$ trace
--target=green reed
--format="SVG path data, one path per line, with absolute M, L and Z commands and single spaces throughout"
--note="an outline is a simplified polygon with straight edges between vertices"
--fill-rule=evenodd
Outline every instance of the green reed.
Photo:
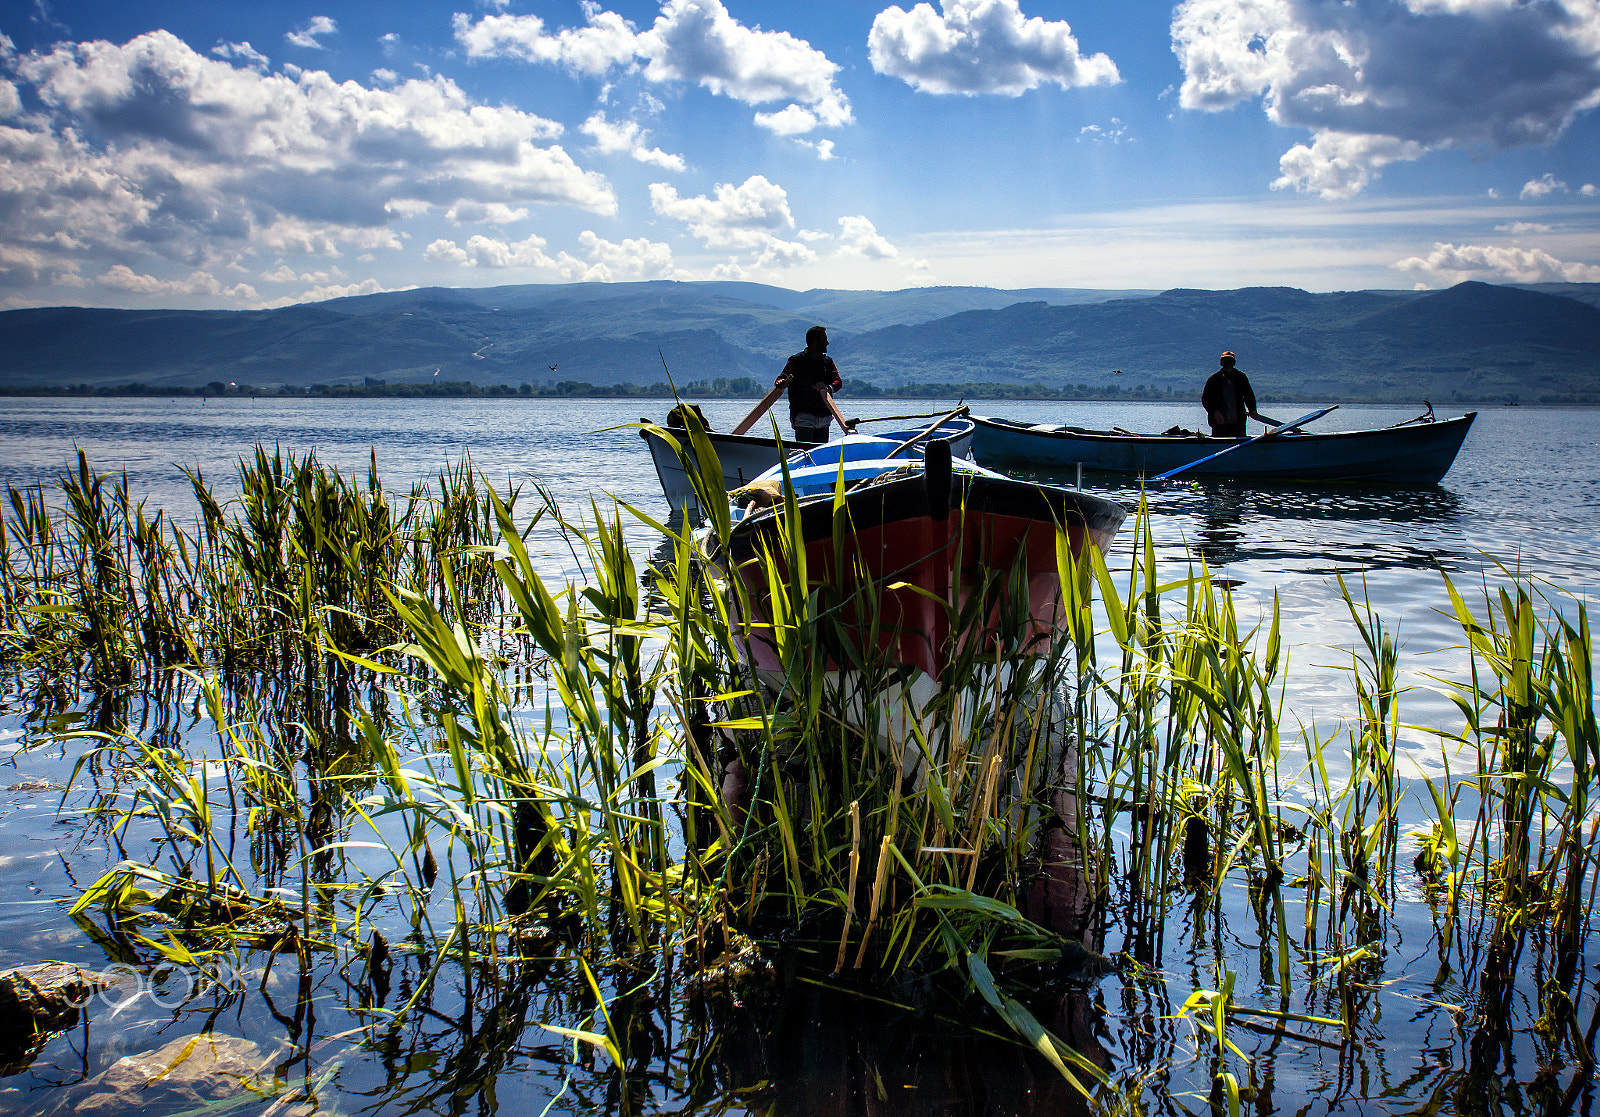
M 384 596 L 385 586 L 407 587 L 444 601 L 440 560 L 492 542 L 496 529 L 480 480 L 467 461 L 440 472 L 436 496 L 419 487 L 398 502 L 381 486 L 374 457 L 364 485 L 315 460 L 260 448 L 238 464 L 239 495 L 224 505 L 198 471 L 188 475 L 200 517 L 192 530 L 175 524 L 165 510 L 152 515 L 129 495 L 126 479 L 96 472 L 80 451 L 76 468 L 58 476 L 59 505 L 39 489 L 9 488 L 0 521 L 0 622 L 0 656 L 23 669 L 67 670 L 97 687 L 146 682 L 156 673 L 187 664 L 214 666 L 225 671 L 297 675 L 328 663 L 324 645 L 361 652 L 385 648 L 403 629 Z M 493 574 L 474 569 L 465 599 L 476 603 Z

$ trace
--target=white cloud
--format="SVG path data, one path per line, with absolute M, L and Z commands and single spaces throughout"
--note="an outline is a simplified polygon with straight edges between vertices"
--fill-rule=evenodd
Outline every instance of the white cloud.
M 1522 188 L 1519 197 L 1524 200 L 1541 198 L 1556 193 L 1566 193 L 1568 188 L 1566 183 L 1555 179 L 1553 174 L 1547 173 L 1540 178 L 1528 181 Z
M 1595 184 L 1585 184 L 1579 191 L 1581 195 L 1588 197 L 1594 197 L 1597 193 L 1597 188 Z
M 1316 134 L 1311 145 L 1297 144 L 1279 158 L 1281 176 L 1270 184 L 1275 189 L 1292 188 L 1316 193 L 1325 198 L 1338 199 L 1354 197 L 1367 187 L 1379 168 L 1391 162 L 1416 160 L 1425 153 L 1424 145 L 1411 141 L 1403 141 L 1387 136 L 1322 131 Z
M 1115 63 L 1103 53 L 1084 56 L 1067 22 L 1024 17 L 1018 0 L 941 0 L 942 15 L 927 3 L 918 3 L 908 12 L 894 5 L 878 13 L 868 37 L 869 55 L 874 71 L 899 78 L 921 92 L 937 94 L 995 94 L 1018 96 L 1041 85 L 1053 83 L 1064 89 L 1121 81 Z
M 1173 12 L 1172 46 L 1186 75 L 1178 99 L 1186 109 L 1223 110 L 1259 97 L 1268 118 L 1279 125 L 1311 129 L 1313 141 L 1286 154 L 1278 184 L 1337 198 L 1360 192 L 1385 162 L 1418 159 L 1431 150 L 1549 143 L 1561 135 L 1577 114 L 1600 104 L 1600 0 L 1364 0 L 1339 4 L 1311 0 L 1182 0 Z
M 838 219 L 841 230 L 839 236 L 840 246 L 838 250 L 841 255 L 851 255 L 878 260 L 894 259 L 899 257 L 899 250 L 878 232 L 873 224 L 866 216 L 844 216 Z
M 626 239 L 619 243 L 608 242 L 588 229 L 580 233 L 579 242 L 596 266 L 605 270 L 607 280 L 622 279 L 649 279 L 672 278 L 680 274 L 675 267 L 670 246 L 664 243 L 650 241 L 646 238 Z
M 233 43 L 220 41 L 210 50 L 212 55 L 225 59 L 237 59 L 252 69 L 263 72 L 267 69 L 270 61 L 266 55 L 254 49 L 248 41 Z
M 1128 133 L 1128 127 L 1120 118 L 1112 117 L 1109 124 L 1104 126 L 1093 124 L 1082 126 L 1076 141 L 1081 142 L 1086 138 L 1095 143 L 1106 143 L 1119 144 L 1125 141 L 1133 142 Z
M 795 223 L 783 188 L 756 174 L 740 185 L 717 184 L 714 197 L 700 196 L 683 199 L 671 185 L 657 182 L 650 187 L 652 207 L 656 213 L 685 223 L 690 233 L 709 247 L 752 252 L 751 266 L 758 268 L 787 268 L 817 260 L 816 253 L 802 242 L 785 240 L 778 233 L 793 228 Z M 713 270 L 713 278 L 727 278 L 733 273 L 720 266 Z M 745 266 L 733 258 L 727 266 L 743 274 Z
M 1495 246 L 1457 245 L 1438 242 L 1426 257 L 1412 257 L 1397 262 L 1394 267 L 1399 270 L 1420 273 L 1440 282 L 1451 284 L 1473 279 L 1506 281 L 1522 283 L 1547 282 L 1600 282 L 1600 265 L 1561 261 L 1543 250 Z
M 836 255 L 842 258 L 893 264 L 903 268 L 909 267 L 913 273 L 929 273 L 931 269 L 927 261 L 908 257 L 877 231 L 873 223 L 863 215 L 842 217 L 838 219 L 840 230 Z M 927 282 L 926 274 L 913 277 L 915 282 Z
M 1509 234 L 1513 236 L 1522 236 L 1532 234 L 1547 234 L 1553 231 L 1551 225 L 1540 223 L 1519 221 L 1504 225 L 1495 225 L 1495 231 Z
M 118 263 L 96 278 L 96 282 L 106 287 L 142 295 L 184 295 L 198 293 L 215 294 L 220 291 L 220 284 L 210 273 L 198 270 L 181 280 L 164 280 L 152 275 L 137 273 L 125 265 Z
M 564 279 L 571 281 L 607 281 L 613 277 L 604 263 L 586 263 L 564 251 L 552 256 L 545 252 L 547 241 L 534 233 L 519 243 L 480 235 L 469 238 L 463 246 L 443 238 L 433 241 L 424 251 L 424 257 L 430 261 L 480 269 L 501 270 L 515 269 L 552 271 Z
M 436 261 L 455 263 L 462 266 L 494 269 L 547 267 L 553 261 L 544 251 L 547 241 L 535 233 L 518 243 L 477 234 L 468 239 L 464 247 L 458 247 L 454 241 L 443 239 L 436 240 L 425 249 L 425 258 Z
M 594 0 L 585 0 L 586 26 L 550 32 L 542 18 L 532 15 L 486 15 L 475 22 L 462 12 L 452 19 L 456 39 L 472 58 L 504 57 L 564 67 L 578 73 L 599 77 L 615 69 L 634 68 L 647 82 L 692 84 L 752 106 L 787 101 L 797 112 L 758 113 L 755 121 L 765 128 L 779 120 L 782 127 L 840 127 L 854 121 L 848 100 L 833 82 L 839 66 L 809 44 L 785 32 L 747 27 L 732 17 L 721 0 L 667 0 L 650 29 L 642 31 L 617 13 L 602 9 Z
M 650 185 L 652 208 L 658 214 L 686 223 L 691 234 L 713 248 L 749 248 L 761 246 L 774 237 L 776 231 L 794 227 L 794 222 L 785 190 L 760 175 L 753 175 L 737 188 L 731 184 L 716 184 L 714 198 L 705 196 L 682 198 L 670 184 L 658 183 Z
M 463 200 L 450 207 L 444 214 L 446 220 L 455 225 L 477 223 L 484 223 L 504 225 L 526 220 L 530 210 L 521 206 L 510 206 L 500 202 L 482 203 L 467 200 Z
M 387 291 L 408 290 L 416 289 L 414 284 L 393 288 L 385 287 L 375 279 L 369 278 L 356 283 L 313 287 L 296 296 L 285 296 L 260 305 L 267 308 L 379 293 Z
M 28 85 L 42 110 L 0 123 L 0 248 L 0 284 L 63 282 L 121 264 L 133 274 L 167 275 L 174 266 L 197 269 L 246 254 L 339 256 L 346 250 L 400 249 L 404 241 L 395 224 L 435 208 L 475 207 L 500 216 L 536 203 L 568 205 L 607 216 L 616 211 L 616 197 L 604 176 L 582 170 L 554 140 L 562 126 L 516 108 L 478 104 L 447 78 L 405 81 L 389 89 L 370 88 L 317 71 L 269 74 L 198 53 L 168 32 L 152 32 L 120 46 L 106 42 L 66 43 L 3 61 L 14 80 Z
M 603 112 L 596 112 L 583 122 L 579 130 L 595 139 L 595 149 L 602 154 L 625 153 L 639 162 L 660 167 L 666 170 L 680 172 L 685 170 L 686 165 L 682 156 L 665 152 L 658 148 L 646 147 L 649 132 L 633 121 L 610 122 Z
M 838 158 L 835 154 L 835 142 L 826 138 L 813 143 L 805 140 L 797 140 L 796 142 L 815 151 L 819 161 L 826 162 Z
M 383 86 L 392 86 L 399 81 L 399 73 L 387 68 L 377 68 L 372 71 L 370 76 L 373 84 Z
M 288 42 L 299 47 L 313 49 L 324 49 L 323 44 L 317 40 L 317 36 L 334 34 L 337 30 L 337 24 L 331 17 L 318 15 L 313 17 L 305 27 L 286 33 L 285 37 Z

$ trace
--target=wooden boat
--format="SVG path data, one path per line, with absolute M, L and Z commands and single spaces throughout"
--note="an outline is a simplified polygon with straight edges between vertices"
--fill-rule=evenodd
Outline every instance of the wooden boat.
M 1126 515 L 1117 502 L 1083 492 L 1017 480 L 952 457 L 948 442 L 933 439 L 921 461 L 856 456 L 863 448 L 831 443 L 812 452 L 818 462 L 789 469 L 787 483 L 795 498 L 808 587 L 827 587 L 830 597 L 843 603 L 839 616 L 864 649 L 871 640 L 892 662 L 921 669 L 907 691 L 918 709 L 930 696 L 952 649 L 946 601 L 962 608 L 973 591 L 985 585 L 984 570 L 1019 571 L 1027 582 L 1027 625 L 1040 639 L 1052 639 L 1065 621 L 1056 546 L 1058 525 L 1076 557 L 1087 545 L 1106 550 Z M 782 660 L 770 634 L 777 613 L 763 553 L 783 565 L 783 578 L 794 576 L 785 555 L 786 513 L 782 504 L 766 509 L 736 509 L 726 555 L 711 555 L 718 565 L 742 582 L 743 620 L 751 626 L 750 654 L 758 674 L 775 689 L 782 684 Z M 875 617 L 865 617 L 856 591 L 869 583 L 877 604 Z M 783 472 L 776 468 L 759 478 L 757 484 L 784 484 Z
M 1323 433 L 1300 431 L 1259 440 L 1182 473 L 1184 478 L 1219 477 L 1266 480 L 1363 482 L 1397 484 L 1430 484 L 1438 482 L 1450 468 L 1477 413 L 1436 421 L 1430 408 L 1426 416 L 1387 428 Z M 1006 419 L 974 416 L 976 460 L 985 465 L 1050 470 L 1083 470 L 1151 477 L 1193 462 L 1246 440 L 1190 434 L 1137 435 L 1122 431 L 1098 431 L 1064 425 L 1034 425 Z
M 779 441 L 769 436 L 741 435 L 707 431 L 707 436 L 722 465 L 724 490 L 731 490 L 745 485 L 776 465 L 786 453 L 793 455 L 806 449 L 799 444 Z M 694 487 L 676 450 L 654 430 L 641 428 L 641 435 L 649 449 L 661 485 L 669 505 L 674 511 L 685 510 L 692 522 L 703 518 Z M 942 422 L 932 436 L 949 441 L 954 457 L 969 459 L 973 456 L 974 425 L 969 418 L 955 417 Z M 915 428 L 853 437 L 887 443 L 885 450 L 918 434 L 926 428 Z M 920 457 L 920 443 L 911 452 Z

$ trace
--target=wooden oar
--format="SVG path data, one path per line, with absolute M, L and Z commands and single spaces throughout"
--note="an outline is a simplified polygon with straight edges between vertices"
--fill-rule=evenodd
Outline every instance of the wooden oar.
M 1338 404 L 1309 413 L 1290 423 L 1278 425 L 1260 435 L 1234 444 L 1218 452 L 1185 464 L 1155 476 L 1150 480 L 1160 480 L 1167 479 L 1201 464 L 1205 463 L 1248 445 L 1296 430 L 1302 426 L 1323 416 L 1336 409 Z
M 754 425 L 757 420 L 769 410 L 786 388 L 788 383 L 787 378 L 780 377 L 774 386 L 756 406 L 732 431 L 732 435 L 743 435 Z
M 940 428 L 949 419 L 967 414 L 970 409 L 964 405 L 938 417 L 935 422 L 921 432 L 902 442 L 884 455 L 885 459 L 893 458 L 916 443 L 927 438 Z
M 853 429 L 850 421 L 846 419 L 834 401 L 831 393 L 818 386 L 817 392 L 823 399 L 834 417 L 841 426 L 841 435 L 853 433 Z

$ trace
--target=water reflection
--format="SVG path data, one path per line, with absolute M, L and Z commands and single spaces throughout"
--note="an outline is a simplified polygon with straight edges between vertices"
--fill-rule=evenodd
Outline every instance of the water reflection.
M 1122 479 L 1093 478 L 1111 483 L 1087 486 L 1132 508 L 1142 497 L 1149 503 L 1158 547 L 1179 560 L 1186 549 L 1204 558 L 1213 570 L 1240 564 L 1271 563 L 1281 570 L 1286 563 L 1297 574 L 1327 574 L 1356 567 L 1433 569 L 1439 555 L 1473 554 L 1479 539 L 1468 540 L 1469 506 L 1456 492 L 1439 484 L 1412 488 L 1240 483 L 1232 481 L 1172 483 L 1142 490 Z M 1026 476 L 1047 483 L 1072 485 L 1074 478 L 1036 470 Z

